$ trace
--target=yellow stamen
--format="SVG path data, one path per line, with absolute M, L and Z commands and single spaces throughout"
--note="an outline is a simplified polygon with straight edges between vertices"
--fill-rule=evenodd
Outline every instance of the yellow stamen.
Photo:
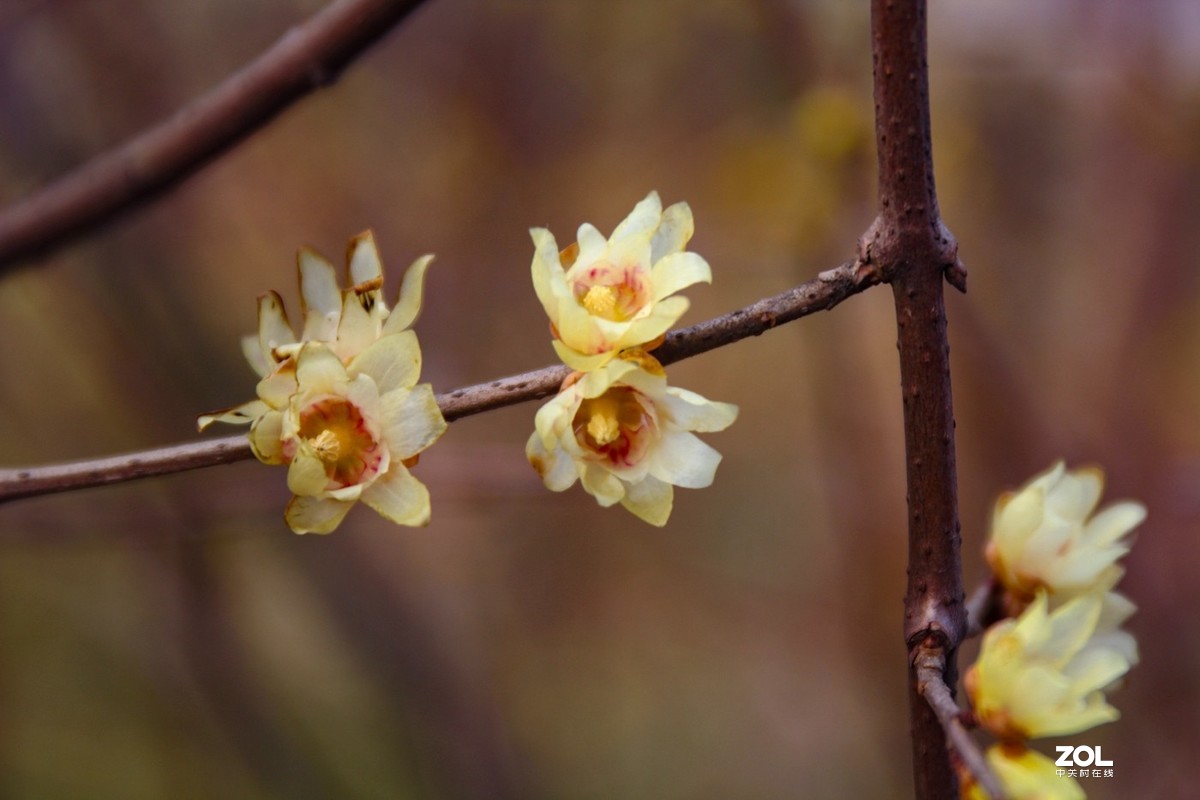
M 597 409 L 587 424 L 587 434 L 600 446 L 608 445 L 620 436 L 620 427 L 616 416 L 608 409 Z
M 582 304 L 591 314 L 614 320 L 617 297 L 617 291 L 611 286 L 595 285 L 590 287 L 582 299 Z
M 333 463 L 339 459 L 342 448 L 341 438 L 331 430 L 327 429 L 321 431 L 319 435 L 309 441 L 318 458 L 325 463 Z

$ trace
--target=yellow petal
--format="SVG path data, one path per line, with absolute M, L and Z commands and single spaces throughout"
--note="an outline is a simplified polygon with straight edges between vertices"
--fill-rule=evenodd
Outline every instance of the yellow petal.
M 397 300 L 384 326 L 383 334 L 387 335 L 411 328 L 418 318 L 422 307 L 425 275 L 434 257 L 431 253 L 415 260 L 405 272 Z
M 325 498 L 302 496 L 295 496 L 288 504 L 285 511 L 285 520 L 291 529 L 298 534 L 312 533 L 327 534 L 336 529 L 354 503 Z
M 559 447 L 549 451 L 544 445 L 541 436 L 536 431 L 527 442 L 526 457 L 542 479 L 546 487 L 552 491 L 561 492 L 571 487 L 579 479 L 579 473 L 573 460 Z
M 300 451 L 296 453 L 289 466 L 287 480 L 288 489 L 294 494 L 302 496 L 318 496 L 324 494 L 329 481 L 326 471 L 325 463 L 302 445 Z
M 429 523 L 431 512 L 430 497 L 426 487 L 399 463 L 394 463 L 387 473 L 380 476 L 377 480 L 364 490 L 361 497 L 362 501 L 386 518 L 399 524 L 411 526 L 422 526 Z
M 662 217 L 662 210 L 661 199 L 656 191 L 651 191 L 644 199 L 639 202 L 625 219 L 614 229 L 610 242 L 628 238 L 644 237 L 648 240 L 658 228 Z
M 673 505 L 673 488 L 671 484 L 657 479 L 652 476 L 648 476 L 640 481 L 626 485 L 626 494 L 620 502 L 623 506 L 641 519 L 653 525 L 661 527 L 668 521 Z
M 254 400 L 231 408 L 207 413 L 198 417 L 198 430 L 202 431 L 214 422 L 218 422 L 230 424 L 250 424 L 269 410 L 267 404 L 259 400 Z
M 408 329 L 397 333 L 383 336 L 357 355 L 350 363 L 347 371 L 352 376 L 362 374 L 370 376 L 376 384 L 381 395 L 385 395 L 397 389 L 407 389 L 415 385 L 420 376 L 422 357 L 416 334 Z
M 369 230 L 359 234 L 350 240 L 347 257 L 347 288 L 352 290 L 358 287 L 382 284 L 383 275 L 382 264 L 372 232 Z
M 336 272 L 331 264 L 310 248 L 300 248 L 297 256 L 299 280 L 304 314 L 304 329 L 302 335 L 303 341 L 332 341 L 336 338 L 342 305 L 342 295 L 337 284 Z
M 255 420 L 250 432 L 250 443 L 256 457 L 263 463 L 276 465 L 285 463 L 282 451 L 282 428 L 283 412 L 271 410 Z
M 340 394 L 347 382 L 348 376 L 345 368 L 340 359 L 326 347 L 319 344 L 306 344 L 297 357 L 296 378 L 300 391 L 318 394 Z
M 382 419 L 383 439 L 395 459 L 407 459 L 426 449 L 444 433 L 447 427 L 430 384 L 419 384 L 411 390 L 400 389 L 381 396 L 380 413 Z
M 712 283 L 711 269 L 706 260 L 694 253 L 682 252 L 666 256 L 654 264 L 651 271 L 651 278 L 655 300 L 660 300 L 696 283 Z
M 694 234 L 694 222 L 691 210 L 687 203 L 679 202 L 665 209 L 657 229 L 654 234 L 651 245 L 651 263 L 657 263 L 666 255 L 682 252 Z
M 282 300 L 277 292 L 271 291 L 260 296 L 258 301 L 259 345 L 264 362 L 272 363 L 277 360 L 273 355 L 275 348 L 295 342 L 295 335 L 288 321 Z

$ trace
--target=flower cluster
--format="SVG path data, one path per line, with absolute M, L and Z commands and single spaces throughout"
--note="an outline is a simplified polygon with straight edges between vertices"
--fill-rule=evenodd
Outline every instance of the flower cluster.
M 619 503 L 644 521 L 664 526 L 673 506 L 673 487 L 702 488 L 711 484 L 721 456 L 692 433 L 724 430 L 737 416 L 736 405 L 711 402 L 693 392 L 668 386 L 663 366 L 649 353 L 688 308 L 688 301 L 674 293 L 695 283 L 712 281 L 710 268 L 701 256 L 684 250 L 695 229 L 690 208 L 682 202 L 663 209 L 658 194 L 652 191 L 606 239 L 590 223 L 579 226 L 576 243 L 560 251 L 552 233 L 539 227 L 530 231 L 536 249 L 531 269 L 535 290 L 549 318 L 553 345 L 561 360 L 575 371 L 564 382 L 559 394 L 540 409 L 525 452 L 549 489 L 563 492 L 577 481 L 605 507 Z
M 1127 500 L 1095 513 L 1103 488 L 1103 473 L 1096 468 L 1067 471 L 1061 461 L 1017 492 L 1002 496 L 996 503 L 986 557 L 1003 592 L 1000 605 L 1013 615 L 989 627 L 977 660 L 963 679 L 977 722 L 1001 741 L 987 752 L 988 761 L 1012 798 L 1083 798 L 1080 784 L 1026 745 L 1028 739 L 1074 734 L 1119 717 L 1105 695 L 1138 660 L 1136 641 L 1119 627 L 1136 610 L 1132 602 L 1112 589 L 1124 572 L 1117 560 L 1129 550 L 1128 534 L 1145 519 L 1145 507 Z M 982 796 L 966 775 L 964 795 Z
M 339 289 L 333 266 L 312 250 L 302 249 L 297 256 L 304 328 L 297 339 L 278 294 L 272 291 L 259 298 L 259 333 L 243 340 L 243 352 L 260 377 L 255 400 L 198 418 L 201 430 L 213 422 L 251 424 L 249 437 L 254 454 L 266 464 L 288 465 L 288 486 L 294 495 L 284 514 L 288 524 L 296 533 L 331 533 L 359 499 L 387 518 L 404 525 L 425 525 L 430 518 L 430 500 L 425 486 L 408 471 L 419 455 L 447 429 L 429 384 L 418 384 L 422 354 L 411 327 L 420 310 L 424 275 L 432 257 L 420 257 L 406 272 L 396 306 L 390 310 L 384 300 L 382 266 L 370 231 L 351 240 L 347 256 L 347 289 Z

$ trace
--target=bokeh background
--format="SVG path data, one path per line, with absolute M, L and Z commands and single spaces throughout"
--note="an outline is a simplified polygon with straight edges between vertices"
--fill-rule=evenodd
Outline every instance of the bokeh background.
M 417 468 L 435 498 L 428 529 L 399 529 L 358 508 L 332 537 L 294 537 L 283 524 L 284 472 L 249 462 L 117 487 L 17 502 L 0 509 L 0 796 L 18 798 L 903 798 L 911 795 L 901 611 L 905 550 L 902 433 L 890 292 L 878 287 L 832 311 L 671 367 L 672 382 L 742 407 L 738 424 L 707 439 L 725 455 L 712 489 L 679 492 L 669 527 L 657 530 L 582 493 L 547 493 L 522 455 L 536 406 L 522 405 L 458 421 Z M 583 220 L 609 231 L 648 190 L 691 203 L 698 225 L 692 247 L 713 264 L 714 285 L 691 288 L 688 325 L 774 294 L 845 260 L 874 213 L 868 3 L 836 0 L 432 0 L 340 78 L 162 200 L 0 280 L 0 460 L 8 467 L 103 455 L 195 439 L 194 415 L 251 397 L 255 377 L 242 361 L 237 339 L 255 327 L 254 296 L 276 287 L 295 310 L 294 250 L 307 242 L 339 261 L 349 236 L 373 227 L 393 286 L 413 257 L 436 252 L 420 323 L 426 378 L 441 391 L 551 364 L 546 322 L 529 283 L 530 225 L 547 225 L 566 242 Z M 977 0 L 931 3 L 930 53 L 936 166 L 942 207 L 970 271 L 970 293 L 949 297 L 967 586 L 982 577 L 981 545 L 994 496 L 1060 459 L 1106 466 L 1109 498 L 1140 497 L 1150 509 L 1122 586 L 1141 608 L 1132 622 L 1143 660 L 1114 701 L 1122 721 L 1063 741 L 1102 747 L 1116 775 L 1083 781 L 1092 798 L 1194 797 L 1200 733 L 1200 284 L 1200 7 L 1189 0 Z M 10 202 L 158 120 L 217 82 L 321 6 L 316 0 L 5 0 L 0 6 L 0 201 Z

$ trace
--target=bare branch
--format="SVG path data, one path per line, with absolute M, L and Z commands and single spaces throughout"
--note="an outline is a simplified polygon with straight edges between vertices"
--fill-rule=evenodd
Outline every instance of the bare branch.
M 332 82 L 346 65 L 412 11 L 423 0 L 337 0 L 302 24 L 286 32 L 274 45 L 209 92 L 165 121 L 101 155 L 0 213 L 0 275 L 21 260 L 45 253 L 85 233 L 130 208 L 168 190 L 272 120 L 293 102 Z
M 940 682 L 948 688 L 956 684 L 955 654 L 966 629 L 961 566 L 953 414 L 943 276 L 965 287 L 965 273 L 957 258 L 957 245 L 940 219 L 933 172 L 926 43 L 926 0 L 872 0 L 873 72 L 879 176 L 879 215 L 859 242 L 860 271 L 882 274 L 892 285 L 896 311 L 904 420 L 909 519 L 908 583 L 905 600 L 904 636 L 912 654 L 921 643 L 936 642 L 941 658 Z M 918 675 L 910 673 L 910 705 L 915 787 L 917 800 L 948 800 L 958 797 L 958 781 L 946 751 L 944 730 L 932 708 L 922 697 Z
M 66 464 L 0 470 L 0 503 L 34 496 L 99 486 L 253 458 L 246 436 L 238 435 L 224 438 Z M 714 319 L 669 334 L 655 354 L 664 365 L 761 334 L 783 323 L 829 308 L 879 282 L 875 275 L 858 276 L 851 261 L 827 272 L 791 290 Z M 570 370 L 561 364 L 437 395 L 438 404 L 448 421 L 554 394 Z
M 935 714 L 945 733 L 947 745 L 958 757 L 963 765 L 987 793 L 996 800 L 1003 798 L 1005 794 L 998 780 L 987 765 L 984 754 L 963 725 L 961 711 L 943 677 L 946 665 L 944 654 L 939 647 L 925 644 L 917 649 L 914 662 L 917 690 Z
M 981 634 L 990 625 L 1003 616 L 1001 602 L 1004 592 L 1004 587 L 994 576 L 990 576 L 974 590 L 966 602 L 966 609 L 968 626 L 965 634 L 966 638 L 972 638 Z

